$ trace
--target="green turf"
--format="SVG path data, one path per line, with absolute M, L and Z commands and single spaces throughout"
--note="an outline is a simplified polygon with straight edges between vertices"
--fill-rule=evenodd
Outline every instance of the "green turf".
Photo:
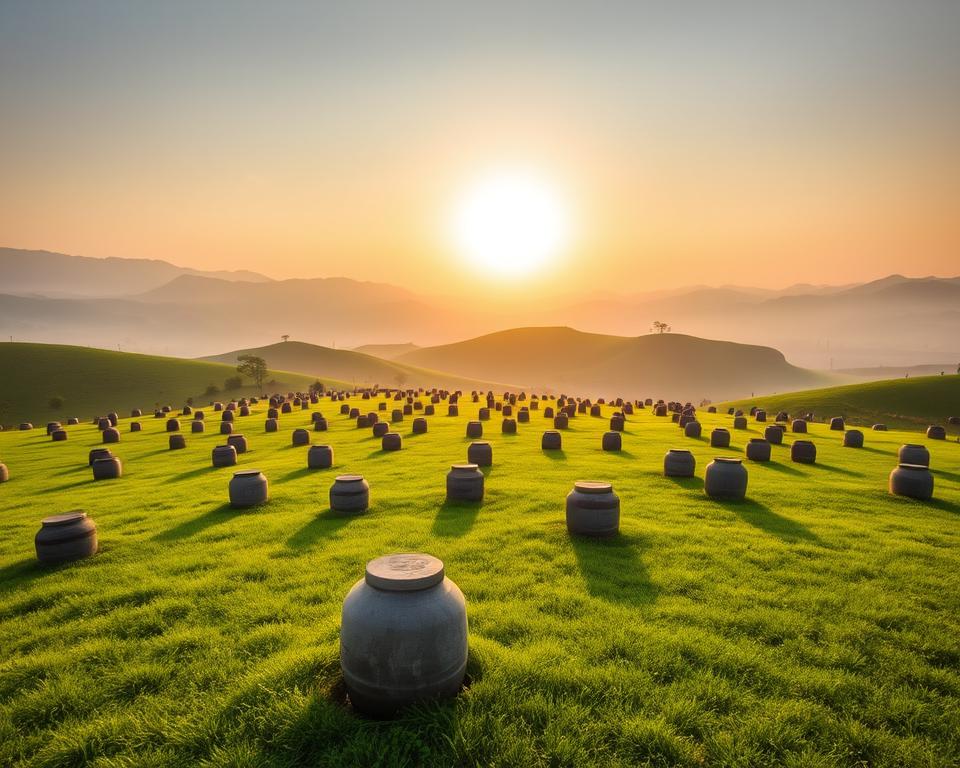
M 202 403 L 210 399 L 204 395 L 209 384 L 223 390 L 226 379 L 237 376 L 236 366 L 71 346 L 23 343 L 0 343 L 0 369 L 4 374 L 0 379 L 0 424 L 9 426 L 24 421 L 43 423 L 53 420 L 64 421 L 72 415 L 85 420 L 112 410 L 128 414 L 133 407 L 149 410 L 164 404 L 181 404 L 191 397 Z M 303 374 L 271 371 L 267 378 L 276 382 L 271 391 L 306 390 L 316 377 Z M 216 395 L 221 399 L 255 394 L 252 385 Z M 63 399 L 63 405 L 53 409 L 49 403 L 55 396 Z M 325 377 L 324 382 L 334 387 L 344 386 L 343 382 Z
M 932 424 L 945 424 L 948 416 L 960 416 L 960 374 L 896 379 L 863 383 L 759 397 L 723 403 L 718 406 L 724 409 L 729 406 L 746 409 L 755 404 L 773 413 L 785 410 L 790 413 L 813 412 L 820 420 L 844 415 L 851 424 L 866 425 L 885 423 L 891 427 L 914 429 Z
M 279 434 L 264 434 L 262 406 L 237 424 L 252 444 L 239 468 L 261 468 L 270 479 L 272 500 L 256 511 L 234 512 L 225 506 L 230 469 L 210 469 L 210 452 L 219 435 L 187 436 L 187 450 L 169 453 L 162 420 L 144 419 L 145 432 L 131 435 L 121 421 L 124 478 L 94 483 L 85 458 L 100 436 L 89 424 L 70 428 L 67 443 L 51 443 L 41 431 L 0 434 L 0 457 L 11 469 L 0 496 L 0 766 L 557 766 L 718 765 L 741 766 L 949 766 L 960 762 L 960 445 L 928 440 L 936 479 L 935 501 L 924 503 L 887 496 L 886 481 L 900 443 L 922 439 L 915 433 L 868 434 L 865 449 L 843 449 L 838 434 L 812 425 L 820 463 L 794 466 L 787 447 L 774 447 L 774 462 L 749 466 L 748 502 L 720 504 L 703 496 L 700 477 L 711 456 L 737 454 L 757 429 L 734 433 L 731 450 L 711 450 L 706 440 L 684 439 L 671 422 L 642 411 L 629 421 L 622 454 L 599 451 L 606 420 L 579 415 L 564 436 L 564 451 L 545 455 L 538 446 L 546 421 L 537 411 L 517 436 L 501 436 L 498 417 L 485 424 L 495 452 L 482 505 L 444 504 L 444 473 L 466 452 L 465 423 L 478 406 L 465 402 L 459 418 L 429 417 L 430 433 L 412 437 L 409 416 L 400 427 L 404 450 L 383 455 L 378 442 L 324 401 L 331 430 L 313 436 L 336 447 L 333 470 L 305 470 L 306 449 L 290 447 L 290 430 L 309 423 L 309 413 L 285 414 Z M 456 701 L 419 706 L 391 723 L 360 720 L 344 704 L 337 660 L 341 600 L 372 557 L 411 549 L 438 555 L 467 598 L 470 627 L 469 688 Z M 103 551 L 91 560 L 48 570 L 34 564 L 32 539 L 42 516 L 80 507 L 98 523 Z M 564 497 L 576 479 L 611 480 L 622 501 L 621 535 L 610 541 L 573 540 L 564 529 Z M 361 471 L 371 484 L 372 509 L 362 517 L 333 517 L 326 496 L 336 473 Z M 661 475 L 663 452 L 674 444 L 694 448 L 698 479 L 673 481 Z M 730 417 L 702 415 L 706 433 Z

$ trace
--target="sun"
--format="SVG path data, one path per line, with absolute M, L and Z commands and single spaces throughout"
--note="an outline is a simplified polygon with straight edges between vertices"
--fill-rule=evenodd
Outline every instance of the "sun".
M 477 179 L 464 190 L 453 209 L 452 234 L 455 247 L 462 257 L 480 270 L 513 275 L 527 274 L 555 259 L 570 244 L 571 222 L 568 206 L 556 186 L 534 172 L 514 170 L 488 172 Z

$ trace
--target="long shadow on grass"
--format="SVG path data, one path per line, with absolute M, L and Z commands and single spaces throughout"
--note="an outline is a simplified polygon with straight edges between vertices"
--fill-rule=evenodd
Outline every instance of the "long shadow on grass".
M 935 508 L 941 510 L 955 514 L 960 514 L 960 504 L 937 498 L 934 498 L 925 503 L 930 506 Z
M 545 457 L 555 461 L 565 461 L 567 458 L 565 452 L 561 449 L 545 449 L 541 451 Z
M 785 464 L 769 461 L 771 462 L 760 462 L 759 465 L 772 470 L 788 474 L 800 476 L 804 474 L 799 470 L 792 466 Z
M 235 516 L 233 508 L 227 502 L 204 513 L 198 517 L 185 521 L 167 530 L 155 535 L 153 539 L 157 541 L 172 541 L 190 537 L 202 532 L 209 528 L 232 520 Z
M 853 471 L 839 466 L 820 463 L 813 464 L 813 466 L 826 471 L 838 474 L 841 474 L 854 477 L 864 477 L 863 473 Z
M 212 466 L 205 466 L 186 471 L 173 477 L 172 481 L 177 482 L 187 480 L 193 478 L 216 471 L 219 468 L 216 468 Z
M 702 490 L 703 485 L 703 481 L 696 477 L 682 477 L 668 476 L 667 479 L 684 488 L 690 490 Z
M 309 467 L 303 467 L 291 471 L 282 476 L 277 479 L 277 483 L 284 483 L 304 477 L 314 473 L 320 473 L 322 470 L 313 469 Z
M 717 502 L 725 508 L 735 513 L 745 522 L 768 533 L 772 534 L 788 542 L 801 541 L 823 545 L 819 537 L 808 528 L 802 524 L 775 512 L 765 505 L 752 499 L 740 501 Z
M 58 566 L 44 566 L 35 558 L 25 558 L 0 568 L 0 592 L 5 592 L 17 588 L 25 586 L 26 582 L 32 581 L 47 573 L 51 573 L 58 569 Z
M 339 514 L 328 509 L 311 519 L 304 525 L 298 529 L 287 539 L 286 544 L 291 549 L 303 549 L 308 548 L 316 544 L 318 539 L 335 533 L 363 514 Z
M 474 502 L 458 502 L 447 500 L 439 508 L 432 529 L 432 534 L 440 536 L 457 537 L 466 534 L 473 525 L 482 505 L 482 501 Z
M 606 538 L 591 538 L 571 535 L 569 538 L 588 591 L 591 595 L 610 601 L 639 605 L 651 604 L 656 598 L 656 589 L 650 580 L 648 571 L 641 557 L 643 551 L 648 545 L 645 539 L 636 535 L 619 534 Z
M 44 493 L 51 493 L 69 490 L 92 484 L 97 482 L 91 475 L 91 477 L 71 483 L 64 484 L 43 489 L 39 492 Z
M 931 471 L 935 476 L 939 476 L 947 479 L 955 481 L 960 482 L 960 473 L 956 473 L 938 469 L 932 469 Z

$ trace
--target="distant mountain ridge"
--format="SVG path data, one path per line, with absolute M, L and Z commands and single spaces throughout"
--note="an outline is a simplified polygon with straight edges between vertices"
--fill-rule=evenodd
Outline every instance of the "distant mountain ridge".
M 40 250 L 0 248 L 0 291 L 5 294 L 53 297 L 117 297 L 158 287 L 182 275 L 199 275 L 226 281 L 241 280 L 256 282 L 268 282 L 270 278 L 251 271 L 206 271 L 180 267 L 161 260 L 83 257 Z
M 791 366 L 779 351 L 769 348 L 700 338 L 679 334 L 658 334 L 630 337 L 586 333 L 567 327 L 539 327 L 508 330 L 452 344 L 421 349 L 399 356 L 397 362 L 443 370 L 465 376 L 476 376 L 481 370 L 493 379 L 509 378 L 532 390 L 632 397 L 672 397 L 694 401 L 774 392 L 835 383 L 840 378 Z
M 426 346 L 451 343 L 512 327 L 567 326 L 598 334 L 634 336 L 648 332 L 654 319 L 670 324 L 674 332 L 775 348 L 798 366 L 820 369 L 904 367 L 960 358 L 960 278 L 890 276 L 862 284 L 838 286 L 800 284 L 777 290 L 728 285 L 719 287 L 651 288 L 639 293 L 631 281 L 616 285 L 620 293 L 595 291 L 582 298 L 577 293 L 508 305 L 482 299 L 465 301 L 455 296 L 423 296 L 398 286 L 339 277 L 277 281 L 245 273 L 202 273 L 161 262 L 93 259 L 3 248 L 0 263 L 0 337 L 51 343 L 69 343 L 194 357 L 240 346 L 264 346 L 287 334 L 328 347 L 347 348 L 376 344 L 384 357 L 393 357 L 392 345 L 410 343 Z

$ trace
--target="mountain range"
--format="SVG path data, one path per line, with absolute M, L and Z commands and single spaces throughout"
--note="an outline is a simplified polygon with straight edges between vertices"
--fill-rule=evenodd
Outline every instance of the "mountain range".
M 586 298 L 568 296 L 506 306 L 477 299 L 421 295 L 398 286 L 340 278 L 276 280 L 252 272 L 209 273 L 155 261 L 86 258 L 46 252 L 0 249 L 0 335 L 26 341 L 75 344 L 190 357 L 215 354 L 225 349 L 257 347 L 274 343 L 283 335 L 334 348 L 371 347 L 392 358 L 407 353 L 395 345 L 436 346 L 516 327 L 567 326 L 597 334 L 634 337 L 648 332 L 655 319 L 669 323 L 674 332 L 776 348 L 797 366 L 824 369 L 866 369 L 936 364 L 960 359 L 960 278 L 912 278 L 896 275 L 860 285 L 796 285 L 779 291 L 737 286 L 648 289 L 630 294 L 596 294 Z

